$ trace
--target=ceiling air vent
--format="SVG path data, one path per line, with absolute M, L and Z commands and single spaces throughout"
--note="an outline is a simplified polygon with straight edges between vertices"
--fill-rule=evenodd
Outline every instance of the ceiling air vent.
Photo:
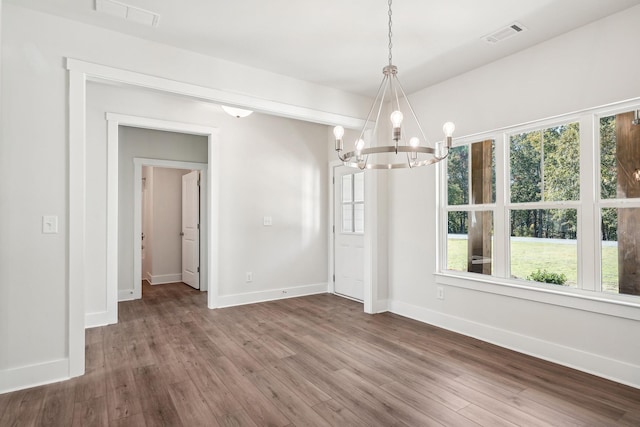
M 150 11 L 113 0 L 95 0 L 95 11 L 119 17 L 126 20 L 153 27 L 157 27 L 159 23 L 160 15 Z
M 496 31 L 482 38 L 486 43 L 494 44 L 500 42 L 516 35 L 522 32 L 526 31 L 526 27 L 516 22 L 506 27 Z

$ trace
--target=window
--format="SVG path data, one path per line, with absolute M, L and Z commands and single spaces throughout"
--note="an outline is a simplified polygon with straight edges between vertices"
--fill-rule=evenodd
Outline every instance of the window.
M 510 251 L 509 268 L 513 278 L 573 286 L 577 286 L 577 208 L 580 195 L 580 144 L 578 123 L 571 123 L 509 135 L 510 202 L 506 207 L 509 212 L 510 235 L 509 244 Z M 575 206 L 576 208 L 564 208 L 568 206 Z
M 473 278 L 474 274 L 491 275 L 504 284 L 526 282 L 542 289 L 551 289 L 557 286 L 582 292 L 589 291 L 640 296 L 640 127 L 637 117 L 638 101 L 619 107 L 587 111 L 583 113 L 485 134 L 471 141 L 457 140 L 442 168 L 441 220 L 443 224 L 440 270 Z
M 495 145 L 492 139 L 452 148 L 449 158 L 447 195 L 448 199 L 447 252 L 447 269 L 451 270 L 475 272 L 488 275 L 492 275 L 493 213 L 493 205 L 495 201 L 495 160 L 494 149 Z
M 364 233 L 364 172 L 344 175 L 342 177 L 342 233 Z

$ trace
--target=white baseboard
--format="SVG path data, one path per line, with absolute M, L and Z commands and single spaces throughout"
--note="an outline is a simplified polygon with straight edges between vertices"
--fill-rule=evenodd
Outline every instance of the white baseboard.
M 151 285 L 156 285 L 172 283 L 181 282 L 182 280 L 182 276 L 181 272 L 176 274 L 154 275 L 149 274 L 147 280 Z
M 483 324 L 402 302 L 389 300 L 389 311 L 396 314 L 446 329 L 509 349 L 555 363 L 585 372 L 636 388 L 640 388 L 640 365 L 636 365 L 543 340 Z
M 239 294 L 217 296 L 218 308 L 249 304 L 308 295 L 327 293 L 328 287 L 327 283 L 316 284 L 269 290 Z
M 42 385 L 69 379 L 69 360 L 65 358 L 44 363 L 3 370 L 0 370 L 0 394 Z
M 389 311 L 389 300 L 385 299 L 384 300 L 380 300 L 374 301 L 373 308 L 374 313 L 381 313 Z
M 117 323 L 117 313 L 111 313 L 107 311 L 103 311 L 105 312 L 87 313 L 85 315 L 85 328 L 90 328 L 108 325 Z
M 139 299 L 142 297 L 136 294 L 134 289 L 121 289 L 119 290 L 118 291 L 118 302 L 124 301 L 128 301 L 132 300 Z

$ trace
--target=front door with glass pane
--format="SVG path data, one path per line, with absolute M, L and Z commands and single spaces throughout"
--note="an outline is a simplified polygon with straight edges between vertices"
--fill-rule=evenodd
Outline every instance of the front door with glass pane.
M 334 252 L 335 292 L 342 295 L 362 301 L 364 297 L 364 220 L 364 172 L 351 168 L 341 166 L 335 168 L 334 193 L 335 248 Z

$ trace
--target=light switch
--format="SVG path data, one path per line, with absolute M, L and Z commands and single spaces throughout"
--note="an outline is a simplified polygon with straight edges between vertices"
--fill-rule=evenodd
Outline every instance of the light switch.
M 272 226 L 272 217 L 270 216 L 265 216 L 263 219 L 263 225 L 266 226 Z
M 42 233 L 45 234 L 51 234 L 58 233 L 58 217 L 56 216 L 43 216 L 42 219 Z

